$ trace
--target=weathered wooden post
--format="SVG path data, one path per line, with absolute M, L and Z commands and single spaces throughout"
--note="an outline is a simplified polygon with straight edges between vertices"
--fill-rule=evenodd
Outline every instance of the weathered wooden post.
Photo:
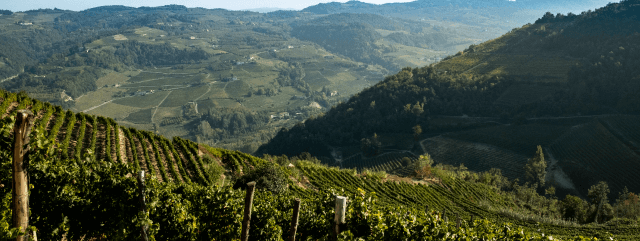
M 26 231 L 29 223 L 29 198 L 28 194 L 29 182 L 28 172 L 29 159 L 27 155 L 29 148 L 29 136 L 34 123 L 34 114 L 29 110 L 19 110 L 17 116 L 14 128 L 13 159 L 12 168 L 13 166 L 13 184 L 12 199 L 13 213 L 12 215 L 13 227 Z M 16 241 L 24 241 L 28 240 L 29 234 L 16 237 Z
M 250 223 L 251 215 L 252 204 L 254 195 L 255 187 L 256 182 L 250 182 L 248 183 L 247 184 L 247 188 L 245 200 L 244 218 L 243 219 L 241 235 L 241 241 L 248 241 Z
M 146 212 L 145 190 L 144 175 L 144 171 L 142 170 L 138 172 L 138 176 L 137 176 L 139 188 L 139 195 L 140 207 L 139 211 L 142 213 Z M 148 239 L 146 232 L 148 228 L 146 225 L 141 228 L 141 237 L 143 241 L 147 241 Z
M 457 221 L 456 228 L 458 229 L 460 228 L 461 222 L 460 217 L 458 213 L 456 213 L 456 220 L 457 218 L 456 223 Z
M 340 230 L 340 224 L 346 223 L 345 222 L 345 218 L 346 204 L 347 198 L 342 196 L 336 196 L 335 207 L 335 215 L 334 222 L 335 220 L 334 231 L 334 240 L 337 240 L 338 236 L 338 235 L 341 231 Z
M 426 205 L 426 212 L 428 215 L 429 209 L 429 205 Z
M 297 229 L 299 218 L 299 213 L 301 201 L 298 197 L 294 200 L 294 204 L 293 215 L 291 225 L 289 232 L 289 241 L 295 241 L 295 237 Z
M 474 214 L 471 214 L 470 221 L 471 224 L 473 224 L 474 220 Z

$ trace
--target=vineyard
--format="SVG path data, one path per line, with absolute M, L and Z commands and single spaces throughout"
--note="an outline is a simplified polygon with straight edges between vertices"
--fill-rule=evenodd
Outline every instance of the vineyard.
M 11 181 L 11 131 L 17 110 L 27 108 L 36 116 L 32 137 L 29 168 L 30 186 L 30 226 L 43 240 L 77 240 L 85 238 L 116 240 L 138 240 L 141 227 L 146 226 L 151 240 L 239 240 L 242 217 L 244 191 L 232 188 L 229 182 L 221 186 L 221 177 L 210 170 L 210 165 L 222 165 L 226 170 L 225 175 L 240 175 L 270 162 L 244 153 L 201 145 L 178 137 L 168 139 L 150 132 L 119 126 L 113 119 L 65 111 L 56 106 L 28 98 L 24 94 L 2 93 L 0 106 L 4 111 L 0 132 L 1 156 L 0 189 L 1 201 L 0 238 L 16 237 L 17 229 L 11 229 L 11 188 L 6 188 Z M 281 167 L 287 174 L 288 191 L 279 194 L 258 190 L 255 197 L 251 225 L 251 240 L 282 240 L 288 237 L 286 232 L 291 226 L 291 214 L 294 198 L 301 198 L 300 221 L 296 235 L 299 240 L 328 239 L 334 222 L 333 195 L 344 195 L 349 199 L 346 214 L 346 225 L 338 240 L 402 240 L 407 238 L 428 237 L 434 240 L 488 240 L 504 239 L 549 240 L 550 235 L 567 240 L 593 240 L 577 236 L 605 238 L 613 237 L 617 240 L 632 240 L 640 231 L 637 226 L 569 226 L 516 219 L 489 209 L 485 205 L 507 208 L 519 207 L 493 187 L 485 184 L 465 181 L 449 176 L 446 170 L 434 170 L 438 182 L 420 184 L 394 181 L 361 175 L 355 169 L 401 171 L 405 160 L 416 161 L 411 154 L 397 152 L 384 154 L 371 158 L 354 157 L 344 161 L 354 169 L 331 168 L 301 160 L 288 167 Z M 147 211 L 138 213 L 137 180 L 132 176 L 140 170 L 145 171 Z M 477 150 L 499 157 L 508 152 L 482 148 Z M 441 138 L 434 141 L 444 143 L 448 140 Z M 443 152 L 434 156 L 454 155 Z
M 411 175 L 413 171 L 407 164 L 418 159 L 412 153 L 402 152 L 389 152 L 371 157 L 365 157 L 361 154 L 354 155 L 342 161 L 341 168 L 354 169 L 361 173 L 365 169 L 367 169 L 375 172 L 380 171 L 384 171 L 387 173 L 396 174 L 404 176 Z M 404 158 L 408 159 L 407 163 L 403 163 Z
M 29 98 L 23 93 L 16 94 L 3 91 L 0 112 L 3 112 L 5 117 L 20 109 L 28 108 L 37 116 L 34 128 L 40 130 L 48 140 L 56 145 L 56 156 L 63 159 L 87 160 L 103 160 L 111 162 L 127 163 L 156 177 L 158 181 L 163 182 L 195 183 L 208 186 L 216 177 L 209 176 L 203 171 L 202 156 L 197 143 L 177 137 L 170 141 L 163 137 L 150 132 L 119 126 L 113 119 L 109 118 L 65 111 L 59 106 L 54 106 L 48 103 Z
M 636 116 L 613 116 L 611 117 L 606 117 L 600 118 L 602 124 L 606 126 L 609 130 L 626 144 L 631 149 L 635 152 L 640 155 L 640 126 L 637 124 L 640 123 L 640 117 Z
M 622 141 L 612 134 L 600 121 L 597 120 L 573 129 L 560 137 L 550 144 L 549 148 L 553 155 L 558 160 L 558 164 L 574 182 L 588 187 L 595 184 L 599 181 L 605 181 L 610 183 L 611 192 L 608 198 L 613 198 L 626 186 L 631 190 L 640 190 L 640 184 L 636 181 L 636 177 L 640 170 L 639 162 L 640 156 L 631 149 Z M 624 128 L 623 124 L 632 118 L 614 118 L 620 121 L 613 121 L 609 119 L 608 123 L 616 123 L 616 128 Z M 637 133 L 630 132 L 625 134 L 630 136 L 637 135 Z
M 483 128 L 446 134 L 444 136 L 448 138 L 464 141 L 481 143 L 491 145 L 509 150 L 522 155 L 529 157 L 535 154 L 536 146 L 539 145 L 546 146 L 571 128 L 563 125 L 539 124 L 535 123 L 534 124 L 516 125 L 510 125 L 508 126 L 502 125 Z
M 509 87 L 494 103 L 494 105 L 502 107 L 517 106 L 521 105 L 535 102 L 540 100 L 553 94 L 554 89 L 553 87 L 530 85 L 516 85 Z
M 440 136 L 422 140 L 421 144 L 425 152 L 428 153 L 435 162 L 449 165 L 458 166 L 462 164 L 472 170 L 481 171 L 487 171 L 493 168 L 497 168 L 501 169 L 504 176 L 513 179 L 524 176 L 524 169 L 522 168 L 527 161 L 528 157 L 509 150 L 486 144 L 453 139 L 446 137 Z

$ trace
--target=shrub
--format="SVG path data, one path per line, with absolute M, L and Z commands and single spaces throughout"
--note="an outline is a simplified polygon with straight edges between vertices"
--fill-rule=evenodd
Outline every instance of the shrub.
M 204 166 L 203 164 L 203 169 L 207 176 L 213 177 L 215 179 L 211 181 L 217 182 L 216 181 L 220 180 L 222 174 L 224 173 L 225 169 L 221 166 L 213 159 L 210 157 L 205 155 L 202 159 Z
M 248 182 L 255 181 L 256 183 L 256 188 L 273 192 L 274 193 L 281 193 L 287 191 L 287 176 L 280 166 L 274 163 L 270 162 L 266 162 L 258 166 L 254 169 L 249 171 L 244 175 L 237 179 L 234 185 L 234 188 L 244 188 Z

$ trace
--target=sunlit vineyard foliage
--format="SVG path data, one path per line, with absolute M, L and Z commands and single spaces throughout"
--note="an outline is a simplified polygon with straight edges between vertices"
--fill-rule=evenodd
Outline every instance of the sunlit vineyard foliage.
M 208 165 L 216 165 L 218 159 L 232 179 L 275 160 L 266 160 L 239 152 L 210 147 L 179 138 L 172 141 L 149 132 L 119 127 L 109 118 L 64 112 L 59 107 L 22 98 L 28 104 L 9 109 L 5 102 L 19 100 L 16 94 L 2 92 L 2 105 L 8 115 L 0 121 L 0 154 L 1 160 L 0 187 L 0 238 L 11 238 L 19 233 L 11 227 L 11 156 L 12 130 L 17 107 L 30 108 L 37 116 L 50 117 L 47 121 L 37 120 L 32 133 L 29 172 L 31 186 L 30 190 L 31 228 L 37 230 L 39 238 L 45 240 L 59 239 L 104 238 L 111 240 L 138 240 L 141 225 L 149 225 L 151 240 L 239 240 L 245 192 L 219 183 L 218 177 L 203 169 Z M 340 235 L 340 240 L 555 240 L 593 240 L 589 237 L 627 239 L 640 232 L 635 225 L 609 226 L 574 226 L 549 222 L 534 223 L 526 219 L 507 215 L 490 207 L 521 208 L 494 186 L 498 181 L 491 178 L 474 178 L 473 175 L 433 168 L 434 182 L 419 184 L 393 181 L 367 171 L 331 168 L 296 158 L 290 166 L 288 162 L 274 164 L 288 174 L 287 191 L 276 194 L 266 191 L 257 191 L 252 216 L 250 238 L 257 240 L 282 240 L 287 238 L 294 198 L 301 198 L 303 202 L 297 236 L 298 240 L 326 240 L 330 236 L 334 218 L 334 195 L 348 196 L 346 227 Z M 137 182 L 135 176 L 138 170 L 147 170 L 147 212 L 138 212 Z M 376 157 L 383 166 L 397 167 L 406 155 L 396 154 Z M 457 228 L 457 216 L 462 220 Z M 121 131 L 124 142 L 120 142 Z

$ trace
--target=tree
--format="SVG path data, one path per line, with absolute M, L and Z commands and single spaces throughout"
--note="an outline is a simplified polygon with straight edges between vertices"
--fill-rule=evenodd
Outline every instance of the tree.
M 588 204 L 583 200 L 578 197 L 570 195 L 567 195 L 560 203 L 563 218 L 568 219 L 574 219 L 579 222 L 582 222 L 586 211 L 586 207 Z
M 429 154 L 424 154 L 426 155 L 421 155 L 416 163 L 414 169 L 416 173 L 416 176 L 420 178 L 424 178 L 430 175 L 431 173 L 431 166 L 433 163 L 433 158 L 432 160 Z
M 374 135 L 370 138 L 362 138 L 361 141 L 361 148 L 362 152 L 366 155 L 371 156 L 377 155 L 379 150 L 381 147 L 381 142 L 379 141 L 376 133 L 374 133 Z
M 610 191 L 607 183 L 601 180 L 599 183 L 590 187 L 588 191 L 588 196 L 590 200 L 592 205 L 596 207 L 595 214 L 593 221 L 598 222 L 605 222 L 611 218 L 613 212 L 608 202 L 607 196 Z
M 424 103 L 420 104 L 421 103 L 417 102 L 416 103 L 411 109 L 411 111 L 414 115 L 419 116 L 424 112 Z
M 551 186 L 545 190 L 545 195 L 549 195 L 550 197 L 556 194 L 555 193 L 556 190 L 554 186 Z
M 413 127 L 414 140 L 418 140 L 418 138 L 422 132 L 422 129 L 420 125 L 417 125 Z
M 537 146 L 537 151 L 534 157 L 528 160 L 527 164 L 525 166 L 526 177 L 532 181 L 532 182 L 536 182 L 540 184 L 539 186 L 544 186 L 545 182 L 546 174 L 546 169 L 547 165 L 544 159 L 544 155 L 542 149 L 540 145 Z

